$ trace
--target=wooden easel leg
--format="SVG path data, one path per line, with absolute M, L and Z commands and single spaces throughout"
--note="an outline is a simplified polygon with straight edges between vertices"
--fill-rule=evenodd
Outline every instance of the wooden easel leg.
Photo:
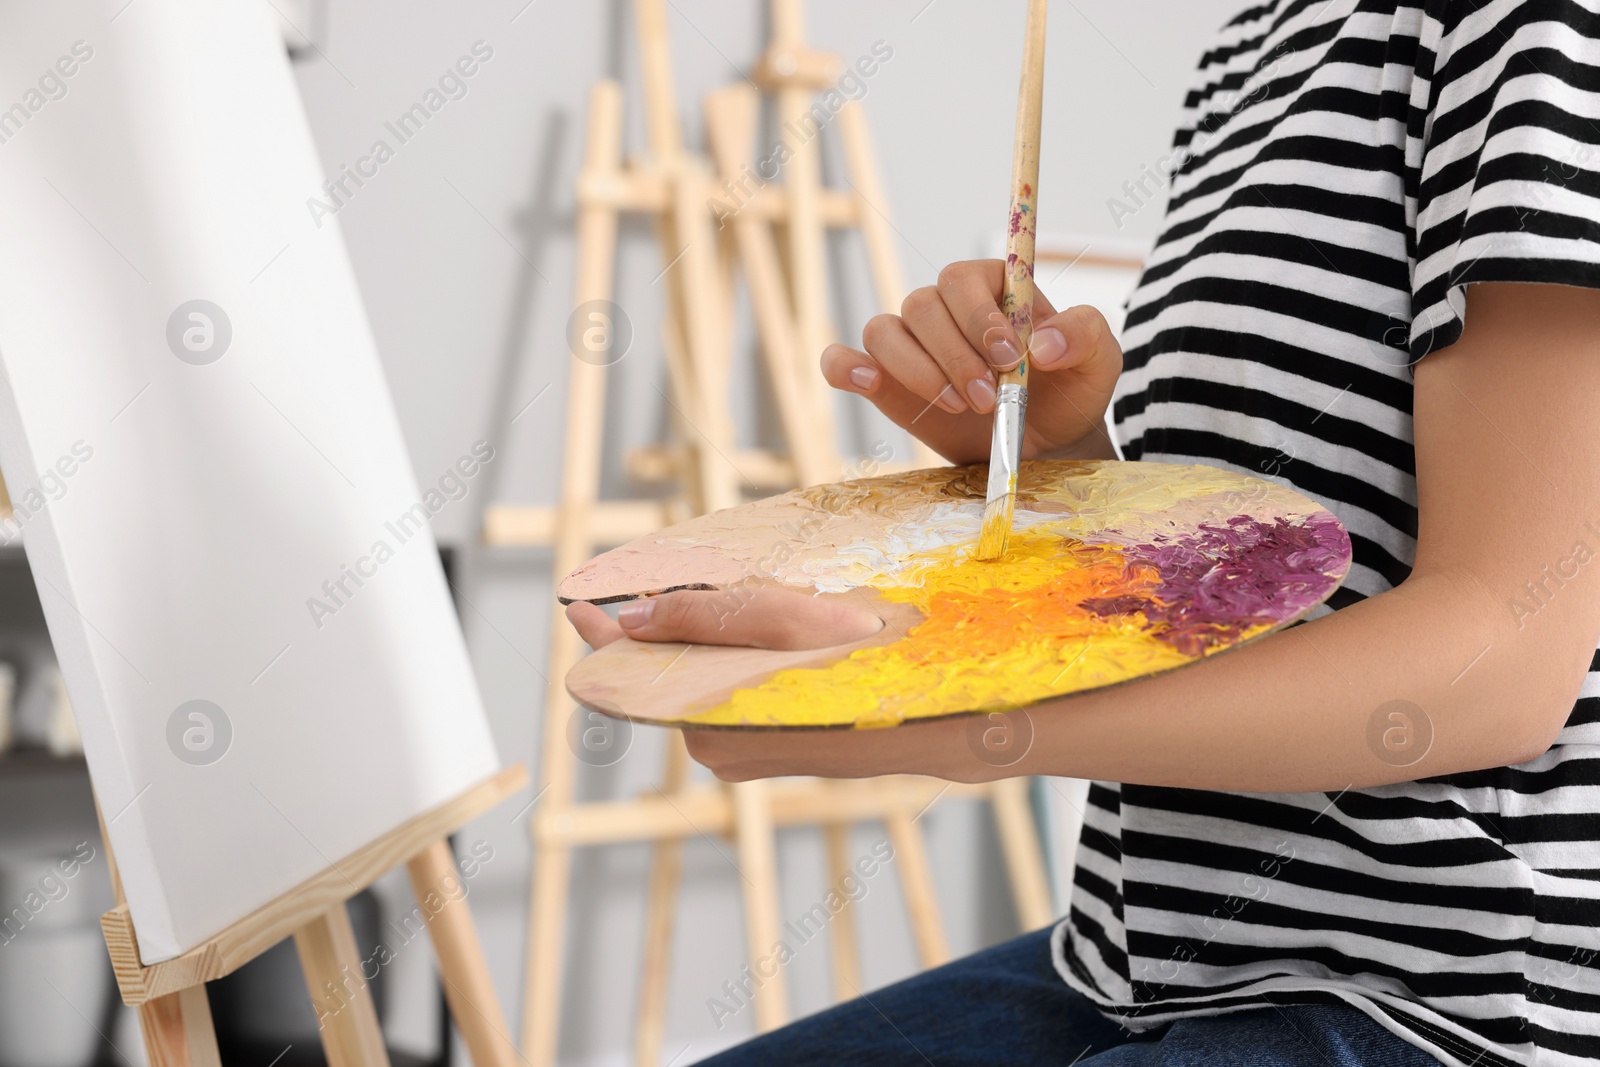
M 491 980 L 457 870 L 455 858 L 448 841 L 441 839 L 411 860 L 407 865 L 414 896 L 431 916 L 427 922 L 451 1015 L 467 1046 L 474 1067 L 515 1067 L 521 1060 L 509 1036 L 509 1029 Z M 435 911 L 434 900 L 441 902 Z
M 674 267 L 678 320 L 687 343 L 685 352 L 695 387 L 692 394 L 675 398 L 692 423 L 690 442 L 699 467 L 703 499 L 696 504 L 709 513 L 741 503 L 739 472 L 731 466 L 734 438 L 726 376 L 717 374 L 725 360 L 719 351 L 724 342 L 717 300 L 716 242 L 705 205 L 706 178 L 685 159 L 673 179 L 673 231 L 682 245 L 679 263 Z
M 566 905 L 571 873 L 571 846 L 562 840 L 544 838 L 542 829 L 572 804 L 575 767 L 565 736 L 570 701 L 563 683 L 564 675 L 582 654 L 582 643 L 566 621 L 562 606 L 553 606 L 541 748 L 541 804 L 530 823 L 535 848 L 522 1023 L 522 1051 L 533 1067 L 549 1067 L 555 1058 Z M 569 361 L 569 389 L 561 498 L 553 556 L 553 573 L 562 576 L 585 561 L 594 549 L 588 530 L 599 484 L 601 422 L 604 409 L 605 367 L 576 357 Z M 576 305 L 611 299 L 617 234 L 616 206 L 588 202 L 580 207 L 578 226 L 578 269 Z M 620 165 L 622 93 L 619 83 L 608 81 L 596 84 L 590 97 L 585 168 L 592 177 L 616 176 Z
M 737 307 L 738 301 L 734 238 L 732 232 L 713 231 L 716 244 L 715 254 L 718 278 L 717 293 L 718 299 L 720 335 L 722 339 L 717 349 L 722 364 L 717 369 L 717 380 L 728 380 L 732 374 L 734 351 L 733 339 L 737 329 Z
M 949 960 L 950 954 L 937 904 L 930 867 L 922 834 L 910 815 L 900 812 L 885 817 L 886 828 L 895 852 L 895 865 L 906 901 L 909 921 L 921 964 L 925 969 L 941 965 Z
M 1008 778 L 993 783 L 989 791 L 1011 882 L 1019 919 L 1024 930 L 1032 931 L 1050 924 L 1054 916 L 1036 825 L 1027 795 L 1028 778 Z
M 816 91 L 798 84 L 787 84 L 778 89 L 778 117 L 784 131 L 815 130 L 803 143 L 796 136 L 789 144 L 790 154 L 783 167 L 789 206 L 788 225 L 789 280 L 792 288 L 800 357 L 804 366 L 812 366 L 832 337 L 827 301 L 824 251 L 827 231 L 821 216 L 820 125 L 810 113 Z M 804 47 L 804 21 L 801 0 L 772 0 L 773 49 L 800 49 Z M 834 423 L 831 394 L 817 373 L 806 376 L 807 393 L 820 426 L 831 436 Z
M 635 1037 L 635 1062 L 638 1067 L 658 1067 L 664 1035 L 671 946 L 678 889 L 681 881 L 683 844 L 679 837 L 657 841 L 652 850 L 652 864 L 647 895 L 647 914 L 640 995 Z M 669 798 L 682 790 L 687 779 L 689 757 L 680 732 L 671 730 L 667 739 L 666 763 L 661 789 Z
M 568 845 L 539 840 L 533 878 L 522 1036 L 523 1053 L 529 1063 L 545 1067 L 554 1063 L 560 987 L 559 983 L 564 949 L 564 923 L 571 870 L 571 851 Z
M 877 291 L 879 304 L 885 311 L 897 313 L 906 294 L 904 280 L 894 242 L 894 237 L 886 216 L 883 194 L 864 114 L 858 103 L 849 102 L 842 107 L 837 116 L 844 157 L 859 204 L 859 224 Z
M 160 998 L 139 1006 L 137 1014 L 150 1067 L 222 1067 L 204 985 L 200 985 Z
M 747 946 L 752 974 L 757 982 L 753 997 L 758 1032 L 767 1032 L 784 1024 L 788 1017 L 786 978 L 775 950 L 780 938 L 775 851 L 775 831 L 766 781 L 752 781 L 730 785 L 734 801 L 738 864 L 744 887 Z
M 788 449 L 796 467 L 798 485 L 805 486 L 838 478 L 842 467 L 831 437 L 831 425 L 819 428 L 810 402 L 815 371 L 807 374 L 799 349 L 794 317 L 783 277 L 782 261 L 770 223 L 746 205 L 729 220 L 748 289 L 760 343 Z M 758 92 L 743 82 L 717 90 L 706 96 L 704 108 L 707 137 L 723 178 L 738 188 L 745 166 L 752 153 L 760 104 Z
M 850 102 L 841 109 L 837 117 L 846 166 L 857 194 L 859 222 L 881 309 L 887 313 L 898 314 L 907 293 L 892 231 L 886 216 L 885 201 L 864 113 L 858 103 Z M 945 461 L 919 440 L 912 438 L 913 459 L 918 465 L 928 467 L 945 465 Z
M 846 895 L 844 906 L 830 923 L 830 945 L 835 997 L 841 1002 L 860 995 L 861 987 L 860 968 L 854 905 Z M 830 887 L 839 891 L 845 876 L 853 874 L 849 851 L 850 825 L 841 823 L 824 825 L 823 833 Z M 818 783 L 826 788 L 828 783 Z
M 666 10 L 663 0 L 635 0 L 633 9 L 638 39 L 647 135 L 651 153 L 658 165 L 682 153 L 682 140 L 676 108 Z
M 294 938 L 313 1005 L 317 1013 L 328 1067 L 388 1067 L 389 1062 L 368 983 L 362 972 L 362 965 L 346 907 L 341 903 L 295 931 Z
M 654 168 L 669 180 L 669 202 L 657 217 L 657 234 L 662 253 L 664 279 L 668 295 L 664 336 L 673 400 L 685 437 L 692 470 L 685 473 L 695 514 L 739 503 L 738 481 L 716 465 L 726 466 L 732 436 L 726 401 L 710 403 L 713 387 L 725 383 L 726 362 L 718 348 L 730 343 L 717 293 L 716 242 L 705 207 L 706 177 L 684 150 L 676 107 L 664 0 L 635 0 L 633 7 L 644 87 L 646 129 Z

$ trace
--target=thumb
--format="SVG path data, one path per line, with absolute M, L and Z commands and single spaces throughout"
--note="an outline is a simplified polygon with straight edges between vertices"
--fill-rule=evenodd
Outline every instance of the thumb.
M 1122 371 L 1122 351 L 1103 315 L 1093 306 L 1081 305 L 1057 313 L 1035 326 L 1029 345 L 1030 367 L 1051 374 L 1072 369 L 1094 384 L 1104 385 L 1108 390 Z
M 712 591 L 677 591 L 628 603 L 618 610 L 618 621 L 624 633 L 635 640 L 741 646 L 778 650 L 796 650 L 822 648 L 860 640 L 880 630 L 883 621 L 875 615 L 831 599 L 814 597 L 786 589 L 752 589 L 736 587 Z
M 576 601 L 567 606 L 565 614 L 580 636 L 591 648 L 599 649 L 623 637 L 623 632 L 602 609 L 591 603 Z

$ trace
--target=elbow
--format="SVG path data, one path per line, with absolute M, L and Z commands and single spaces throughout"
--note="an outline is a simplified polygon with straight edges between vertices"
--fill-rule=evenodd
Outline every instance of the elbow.
M 1542 694 L 1533 685 L 1492 685 L 1479 692 L 1459 694 L 1456 702 L 1440 702 L 1430 722 L 1433 732 L 1428 754 L 1428 776 L 1461 773 L 1520 765 L 1542 757 L 1555 745 L 1573 711 L 1575 692 L 1554 692 L 1565 687 L 1549 686 Z
M 1534 739 L 1526 743 L 1506 748 L 1503 755 L 1495 759 L 1494 766 L 1512 767 L 1533 761 L 1548 752 L 1554 743 L 1554 735 L 1541 739 Z
M 1520 717 L 1519 729 L 1508 730 L 1507 744 L 1510 750 L 1509 757 L 1502 765 L 1511 766 L 1531 761 L 1545 754 L 1554 746 L 1572 711 L 1572 701 L 1557 703 L 1551 700 L 1549 706 L 1531 710 L 1525 715 Z
M 1571 652 L 1546 648 L 1533 655 L 1525 655 L 1508 663 L 1509 673 L 1501 675 L 1500 684 L 1492 686 L 1490 700 L 1501 708 L 1499 729 L 1502 744 L 1510 750 L 1504 766 L 1524 763 L 1542 756 L 1554 746 L 1572 715 L 1595 656 L 1593 643 L 1573 639 Z
M 1532 700 L 1525 698 L 1505 701 L 1497 714 L 1493 715 L 1478 734 L 1481 741 L 1478 755 L 1469 761 L 1476 765 L 1473 769 L 1518 765 L 1540 758 L 1554 746 L 1571 713 L 1573 705 L 1571 700 L 1542 699 Z

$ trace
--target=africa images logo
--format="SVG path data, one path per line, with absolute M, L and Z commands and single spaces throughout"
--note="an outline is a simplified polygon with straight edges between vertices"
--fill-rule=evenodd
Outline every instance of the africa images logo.
M 194 299 L 180 305 L 170 314 L 166 329 L 166 337 L 170 350 L 183 362 L 199 366 L 214 363 L 226 353 L 231 342 L 232 334 L 231 321 L 220 306 L 209 300 Z
M 224 756 L 231 745 L 233 733 L 230 719 L 220 706 L 208 700 L 194 699 L 179 705 L 167 719 L 166 734 L 169 748 L 178 759 L 193 766 L 205 766 L 216 762 Z

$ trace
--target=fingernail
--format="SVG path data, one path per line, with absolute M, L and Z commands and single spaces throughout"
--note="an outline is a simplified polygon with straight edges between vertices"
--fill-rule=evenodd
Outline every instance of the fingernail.
M 875 386 L 879 379 L 879 373 L 875 368 L 864 366 L 858 366 L 849 371 L 849 379 L 855 386 L 863 391 L 869 391 Z
M 947 384 L 935 400 L 935 404 L 951 414 L 959 414 L 967 410 L 967 404 L 954 389 Z
M 1020 362 L 1018 351 L 1009 339 L 1003 339 L 989 346 L 988 353 L 991 364 L 1002 369 L 1009 369 Z
M 1048 367 L 1058 363 L 1066 356 L 1067 344 L 1064 335 L 1058 328 L 1047 327 L 1035 332 L 1031 337 L 1030 350 L 1032 361 L 1042 367 Z
M 986 379 L 980 378 L 969 383 L 967 387 L 967 393 L 974 410 L 981 414 L 989 412 L 994 406 L 996 395 L 995 387 Z
M 626 603 L 618 609 L 618 623 L 626 629 L 642 627 L 647 624 L 656 607 L 655 601 L 648 599 Z

